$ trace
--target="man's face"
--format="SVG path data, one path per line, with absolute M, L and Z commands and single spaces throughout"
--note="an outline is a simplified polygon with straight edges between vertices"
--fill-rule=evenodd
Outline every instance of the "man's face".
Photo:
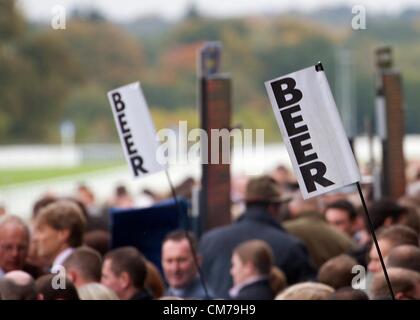
M 22 226 L 11 224 L 6 224 L 1 228 L 0 233 L 0 268 L 2 268 L 4 272 L 8 272 L 14 270 L 20 270 L 23 268 L 28 252 L 29 240 L 29 236 L 26 230 Z
M 369 258 L 368 271 L 374 273 L 381 271 L 382 269 L 378 253 L 377 252 L 376 248 L 373 244 L 369 253 Z M 388 256 L 392 248 L 392 244 L 388 241 L 384 239 L 380 240 L 378 240 L 378 244 L 384 259 Z
M 59 254 L 63 247 L 66 241 L 65 233 L 68 233 L 68 231 L 61 230 L 57 230 L 48 225 L 44 223 L 42 224 L 36 224 L 34 230 L 33 240 L 37 249 L 38 257 L 46 258 L 52 261 Z
M 121 293 L 122 293 L 124 289 L 121 277 L 117 276 L 112 270 L 112 261 L 109 259 L 105 259 L 102 268 L 101 280 L 101 284 L 102 284 L 111 289 L 121 298 Z
M 335 227 L 344 233 L 349 234 L 347 235 L 352 236 L 353 232 L 353 228 L 352 223 L 348 214 L 345 210 L 336 208 L 328 208 L 325 213 L 325 217 L 328 223 L 333 226 Z
M 182 288 L 192 282 L 197 275 L 197 271 L 189 243 L 187 239 L 183 239 L 179 241 L 168 240 L 164 243 L 162 249 L 162 264 L 166 280 L 171 287 L 176 288 Z

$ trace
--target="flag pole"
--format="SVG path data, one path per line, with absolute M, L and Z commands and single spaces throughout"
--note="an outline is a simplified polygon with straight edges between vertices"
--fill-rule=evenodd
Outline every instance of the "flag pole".
M 383 272 L 387 283 L 392 300 L 395 300 L 395 298 L 391 283 L 389 278 L 383 258 L 375 233 L 374 227 L 369 215 L 368 211 L 362 191 L 361 187 L 359 182 L 356 182 L 358 190 L 362 203 L 367 219 L 371 235 L 378 254 Z
M 194 263 L 197 269 L 199 276 L 200 281 L 204 291 L 206 298 L 206 299 L 210 300 L 210 297 L 208 291 L 202 272 L 202 270 L 199 264 L 197 257 L 197 253 L 193 245 L 193 243 L 189 233 L 188 232 L 189 225 L 188 216 L 187 218 L 187 224 L 186 228 L 184 228 L 186 238 L 187 238 L 193 257 Z M 165 171 L 170 187 L 172 194 L 174 200 L 180 217 L 182 216 L 182 211 L 179 203 L 177 197 L 176 192 L 169 174 L 168 170 L 166 169 Z

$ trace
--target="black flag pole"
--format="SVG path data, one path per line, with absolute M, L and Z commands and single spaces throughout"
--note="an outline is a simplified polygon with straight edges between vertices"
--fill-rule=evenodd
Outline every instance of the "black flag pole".
M 376 237 L 375 232 L 372 221 L 371 221 L 362 191 L 361 187 L 359 182 L 356 182 L 358 190 L 362 203 L 367 219 L 371 235 L 379 257 L 383 272 L 390 292 L 392 300 L 395 300 L 395 298 L 391 283 L 387 272 L 386 268 L 378 242 Z
M 198 261 L 197 257 L 197 253 L 195 249 L 191 238 L 188 231 L 189 223 L 187 218 L 187 225 L 184 229 L 186 238 L 187 238 L 193 257 L 194 263 L 198 271 L 200 281 L 202 286 L 205 293 L 206 299 L 210 300 L 210 295 L 209 297 L 208 291 L 202 272 L 202 270 Z M 171 189 L 172 195 L 173 196 L 180 218 L 182 215 L 182 211 L 176 195 L 175 189 L 171 180 L 168 170 L 165 170 L 166 175 Z

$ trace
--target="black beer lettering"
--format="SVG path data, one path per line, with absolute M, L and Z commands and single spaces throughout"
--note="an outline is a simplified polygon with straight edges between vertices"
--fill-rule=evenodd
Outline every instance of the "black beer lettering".
M 296 86 L 296 81 L 292 78 L 284 78 L 271 83 L 271 86 L 279 109 L 298 103 L 302 98 L 302 93 L 299 89 L 295 88 Z M 290 96 L 292 97 L 286 101 L 286 96 Z
M 140 172 L 145 173 L 149 172 L 143 166 L 144 159 L 139 155 L 134 143 L 130 128 L 126 119 L 125 108 L 125 104 L 123 101 L 120 93 L 116 92 L 111 95 L 117 115 L 118 122 L 127 152 L 130 157 L 130 162 L 133 172 L 136 177 L 138 176 Z
M 305 151 L 312 150 L 313 148 L 311 143 L 303 144 L 301 143 L 303 142 L 310 139 L 310 135 L 308 132 L 301 135 L 291 138 L 290 141 L 296 157 L 297 161 L 299 165 L 306 163 L 310 161 L 315 160 L 318 158 L 316 153 L 315 152 L 308 155 L 305 155 Z
M 302 125 L 298 127 L 296 127 L 296 123 L 302 122 L 303 120 L 302 116 L 300 115 L 293 117 L 291 116 L 295 113 L 301 111 L 300 105 L 297 105 L 280 111 L 284 123 L 289 137 L 291 137 L 297 134 L 308 131 L 308 127 L 306 125 Z
M 310 140 L 311 138 L 307 124 L 305 124 L 302 114 L 301 106 L 298 104 L 303 97 L 303 93 L 296 86 L 296 81 L 292 78 L 283 78 L 271 83 L 271 87 L 273 91 L 282 120 L 286 129 L 287 134 L 303 179 L 308 193 L 313 192 L 317 190 L 317 184 L 327 187 L 335 184 L 325 177 L 327 169 L 326 165 L 322 162 L 318 160 L 318 156 Z M 308 153 L 311 149 L 312 153 Z
M 134 142 L 132 141 L 132 137 L 131 133 L 129 134 L 124 136 L 124 140 L 126 145 L 127 150 L 130 156 L 137 153 L 137 151 L 134 147 Z
M 325 178 L 324 176 L 326 172 L 326 167 L 324 163 L 320 161 L 316 161 L 314 162 L 300 166 L 301 173 L 308 193 L 310 193 L 317 190 L 315 183 L 317 183 L 324 187 L 327 187 L 334 184 L 333 182 Z M 314 169 L 316 173 L 312 173 Z
M 121 98 L 121 94 L 117 92 L 112 94 L 112 99 L 114 103 L 115 109 L 118 112 L 120 112 L 124 110 L 125 109 L 125 105 Z
M 143 166 L 143 158 L 139 156 L 135 156 L 130 158 L 133 171 L 136 177 L 139 175 L 139 172 L 145 173 L 149 173 L 148 172 Z
M 119 115 L 118 113 L 118 118 L 122 134 L 125 134 L 130 132 L 130 130 L 127 126 L 127 121 L 125 121 L 125 113 L 120 113 Z

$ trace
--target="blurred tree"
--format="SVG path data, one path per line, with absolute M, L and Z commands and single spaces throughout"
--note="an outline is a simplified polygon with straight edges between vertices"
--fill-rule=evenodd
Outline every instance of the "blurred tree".
M 63 39 L 71 48 L 72 53 L 81 64 L 84 74 L 88 80 L 103 84 L 106 88 L 110 89 L 116 86 L 137 80 L 143 68 L 143 57 L 142 48 L 140 42 L 126 32 L 122 28 L 105 21 L 90 21 L 77 19 L 69 21 L 67 29 L 61 36 Z
M 72 84 L 81 79 L 80 69 L 77 63 L 71 56 L 71 51 L 68 45 L 56 34 L 52 33 L 33 34 L 27 35 L 24 30 L 18 31 L 20 26 L 25 23 L 17 11 L 13 1 L 2 1 L 1 4 L 8 14 L 4 15 L 2 10 L 0 14 L 2 23 L 8 18 L 10 25 L 7 33 L 3 30 L 2 35 L 7 34 L 5 43 L 0 48 L 0 141 L 4 143 L 49 141 L 51 132 L 57 130 L 55 124 L 61 115 L 63 103 Z
M 7 42 L 16 40 L 17 38 L 21 36 L 24 30 L 24 20 L 22 16 L 16 7 L 16 0 L 1 0 L 0 3 L 0 46 Z

